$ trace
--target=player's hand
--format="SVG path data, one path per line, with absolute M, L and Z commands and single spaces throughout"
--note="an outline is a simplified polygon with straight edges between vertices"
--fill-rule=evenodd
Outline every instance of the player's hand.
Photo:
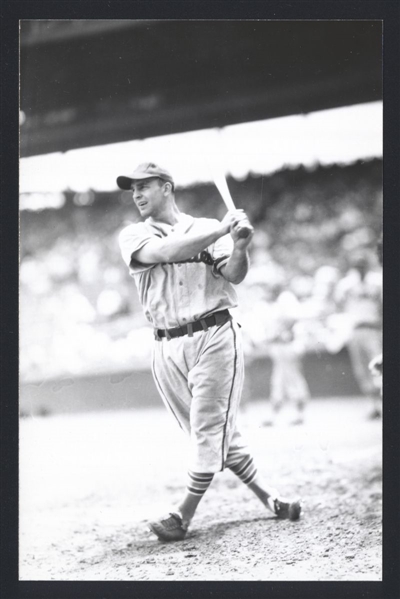
M 231 228 L 230 232 L 235 245 L 239 249 L 243 249 L 247 247 L 251 241 L 254 234 L 254 229 L 248 219 L 245 213 L 243 212 L 238 216 L 236 221 Z
M 236 225 L 245 215 L 243 209 L 239 209 L 230 211 L 225 215 L 220 224 L 221 228 L 222 234 L 227 234 L 231 232 L 232 227 Z

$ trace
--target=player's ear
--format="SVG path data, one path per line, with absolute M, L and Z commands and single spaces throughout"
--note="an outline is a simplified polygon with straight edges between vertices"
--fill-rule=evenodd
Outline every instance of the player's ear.
M 172 186 L 170 182 L 165 182 L 163 186 L 165 195 L 169 195 L 170 194 L 172 190 Z

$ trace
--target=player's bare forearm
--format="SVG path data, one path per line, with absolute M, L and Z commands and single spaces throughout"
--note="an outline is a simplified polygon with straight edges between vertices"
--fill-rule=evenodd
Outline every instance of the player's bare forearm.
M 247 247 L 243 248 L 234 247 L 233 251 L 228 261 L 225 266 L 221 268 L 221 272 L 224 278 L 230 282 L 234 284 L 238 284 L 242 282 L 246 276 L 248 271 L 249 265 L 249 258 L 247 250 Z
M 170 235 L 164 239 L 153 239 L 135 254 L 135 259 L 142 263 L 149 264 L 181 261 L 189 259 L 203 250 L 209 245 L 215 242 L 221 236 L 220 227 L 213 229 L 208 232 L 194 235 L 190 233 L 179 235 Z
M 230 232 L 234 242 L 234 249 L 228 261 L 224 267 L 222 267 L 221 272 L 225 279 L 234 284 L 238 284 L 242 282 L 247 274 L 249 266 L 249 261 L 248 248 L 254 233 L 254 230 L 251 225 L 246 216 L 243 214 L 240 220 L 232 227 Z M 240 226 L 245 224 L 249 231 L 249 234 L 244 239 L 240 234 Z
M 150 241 L 142 248 L 135 253 L 134 258 L 143 264 L 152 264 L 188 260 L 202 251 L 221 237 L 229 232 L 231 228 L 238 220 L 236 213 L 228 213 L 221 222 L 210 223 L 208 230 L 198 233 L 188 232 L 184 234 L 171 234 L 167 237 L 162 239 L 155 238 Z

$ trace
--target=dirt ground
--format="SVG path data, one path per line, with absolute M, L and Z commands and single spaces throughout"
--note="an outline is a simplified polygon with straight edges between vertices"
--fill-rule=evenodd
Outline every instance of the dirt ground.
M 382 514 L 381 421 L 368 420 L 369 403 L 361 398 L 324 399 L 311 402 L 304 426 L 293 427 L 281 422 L 273 427 L 261 426 L 266 414 L 266 402 L 254 401 L 241 413 L 241 428 L 251 444 L 259 469 L 269 483 L 279 488 L 284 495 L 301 497 L 305 507 L 299 522 L 278 521 L 230 471 L 218 474 L 201 503 L 186 539 L 174 544 L 161 544 L 147 528 L 147 520 L 166 513 L 179 501 L 185 485 L 187 441 L 165 408 L 24 418 L 20 424 L 20 580 L 183 581 L 290 581 L 294 580 L 323 581 L 382 580 Z

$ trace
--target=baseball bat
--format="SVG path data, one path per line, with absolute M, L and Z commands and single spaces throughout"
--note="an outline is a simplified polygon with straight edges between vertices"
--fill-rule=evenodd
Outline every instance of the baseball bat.
M 214 182 L 228 210 L 228 211 L 237 209 L 236 208 L 232 198 L 225 177 L 222 173 L 214 176 Z M 246 225 L 241 225 L 239 224 L 237 228 L 239 237 L 243 238 L 247 238 L 250 233 L 252 229 L 251 229 Z

